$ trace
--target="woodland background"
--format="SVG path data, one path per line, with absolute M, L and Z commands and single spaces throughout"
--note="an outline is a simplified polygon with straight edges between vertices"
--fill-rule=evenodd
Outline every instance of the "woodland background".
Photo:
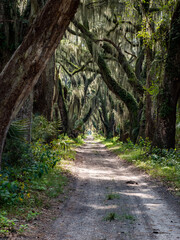
M 61 1 L 51 0 L 47 1 L 43 0 L 0 0 L 0 103 L 0 142 L 2 175 L 0 175 L 1 181 L 1 192 L 0 199 L 2 203 L 6 201 L 17 202 L 27 198 L 28 190 L 24 190 L 22 183 L 29 189 L 30 176 L 40 177 L 54 167 L 59 160 L 60 155 L 66 155 L 70 150 L 69 145 L 82 141 L 81 136 L 90 131 L 100 134 L 108 139 L 113 138 L 113 143 L 125 142 L 129 147 L 138 146 L 144 149 L 148 156 L 154 155 L 153 161 L 163 161 L 161 157 L 173 160 L 172 167 L 179 166 L 180 124 L 180 0 L 160 0 L 156 1 L 146 0 L 130 0 L 126 1 L 116 0 L 105 0 Z M 18 175 L 13 174 L 15 168 Z M 62 146 L 58 149 L 59 141 Z

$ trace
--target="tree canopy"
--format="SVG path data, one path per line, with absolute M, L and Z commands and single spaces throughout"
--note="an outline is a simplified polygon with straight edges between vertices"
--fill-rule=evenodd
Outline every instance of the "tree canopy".
M 33 114 L 42 114 L 50 121 L 57 120 L 61 122 L 60 131 L 71 136 L 77 136 L 89 126 L 108 137 L 117 136 L 124 141 L 128 138 L 135 142 L 141 137 L 149 139 L 156 146 L 164 148 L 175 148 L 175 142 L 176 124 L 178 130 L 179 122 L 178 116 L 180 85 L 179 73 L 180 45 L 179 24 L 180 12 L 179 8 L 180 0 L 164 0 L 158 1 L 140 0 L 136 1 L 132 0 L 124 1 L 115 0 L 111 1 L 95 1 L 91 0 L 75 1 L 58 1 L 54 0 L 44 1 L 37 0 L 25 1 L 2 1 L 0 7 L 0 26 L 2 74 L 0 83 L 1 103 L 1 152 L 7 131 L 12 121 L 16 116 L 28 95 L 33 92 L 34 96 L 32 102 L 34 107 Z M 74 17 L 77 6 L 78 10 Z M 59 42 L 63 35 L 63 40 Z

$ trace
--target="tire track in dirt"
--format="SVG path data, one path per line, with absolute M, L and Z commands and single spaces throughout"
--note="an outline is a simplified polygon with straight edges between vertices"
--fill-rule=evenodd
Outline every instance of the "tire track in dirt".
M 95 142 L 90 137 L 86 142 L 86 144 L 77 150 L 77 163 L 73 166 L 71 170 L 76 176 L 76 180 L 75 189 L 62 211 L 61 216 L 53 223 L 52 230 L 54 238 L 46 236 L 45 239 L 58 240 L 148 240 L 152 239 L 163 240 L 173 240 L 180 239 L 180 219 L 179 204 L 178 200 L 165 190 L 165 188 L 151 180 L 146 174 L 142 173 L 135 168 L 108 151 L 103 144 Z M 105 221 L 104 218 L 113 214 L 117 215 L 118 219 L 110 221 Z M 107 196 L 113 196 L 118 196 L 111 200 L 107 200 Z

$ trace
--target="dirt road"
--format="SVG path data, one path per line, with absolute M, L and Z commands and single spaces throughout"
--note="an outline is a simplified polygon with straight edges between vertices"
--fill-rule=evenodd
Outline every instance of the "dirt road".
M 173 198 L 163 187 L 153 181 L 146 175 L 137 170 L 132 166 L 121 160 L 108 151 L 101 143 L 96 143 L 93 139 L 89 138 L 84 146 L 78 149 L 77 155 L 78 159 L 77 164 L 71 169 L 76 176 L 75 190 L 63 209 L 62 214 L 53 224 L 52 229 L 54 236 L 46 239 L 57 240 L 146 240 L 154 239 L 161 240 L 171 240 L 180 239 L 180 204 L 177 199 Z

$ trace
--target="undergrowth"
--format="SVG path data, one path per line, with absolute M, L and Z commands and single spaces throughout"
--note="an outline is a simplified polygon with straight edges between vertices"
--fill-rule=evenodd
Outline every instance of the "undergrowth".
M 65 187 L 68 183 L 67 170 L 64 170 L 63 163 L 75 158 L 75 152 L 74 147 L 81 145 L 83 142 L 82 136 L 75 139 L 71 139 L 67 136 L 61 135 L 49 141 L 53 135 L 53 124 L 49 122 L 49 130 L 48 127 L 48 122 L 41 117 L 40 120 L 44 122 L 43 127 L 39 126 L 40 127 L 35 126 L 34 138 L 31 144 L 27 143 L 23 138 L 15 137 L 11 137 L 7 139 L 4 153 L 3 154 L 3 162 L 2 169 L 0 172 L 0 236 L 7 236 L 13 232 L 19 234 L 23 232 L 29 226 L 21 223 L 25 221 L 27 223 L 38 217 L 42 208 L 49 209 L 51 199 L 57 197 L 64 192 Z M 43 138 L 37 139 L 38 135 Z
M 139 144 L 134 144 L 129 140 L 125 143 L 118 141 L 117 137 L 110 139 L 106 139 L 102 137 L 98 138 L 110 149 L 114 152 L 121 158 L 133 163 L 138 167 L 144 170 L 148 173 L 154 177 L 159 178 L 170 186 L 175 190 L 177 195 L 180 195 L 180 150 L 172 149 L 169 150 L 165 149 L 153 148 L 149 140 L 140 139 Z

